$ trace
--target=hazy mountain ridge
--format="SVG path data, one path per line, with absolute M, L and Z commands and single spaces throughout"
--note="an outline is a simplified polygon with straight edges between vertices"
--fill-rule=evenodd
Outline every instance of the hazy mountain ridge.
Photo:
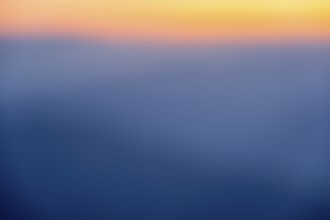
M 68 41 L 38 40 L 18 41 L 0 43 L 5 49 L 1 56 L 1 98 L 3 129 L 6 133 L 5 155 L 10 175 L 4 177 L 21 196 L 44 211 L 47 219 L 136 219 L 243 219 L 266 219 L 270 216 L 274 219 L 324 219 L 329 205 L 329 139 L 327 133 L 330 127 L 329 112 L 329 71 L 330 47 L 304 45 L 287 47 L 240 48 L 236 47 L 204 48 L 163 48 L 86 43 L 79 43 Z M 316 207 L 311 207 L 311 203 L 317 203 Z

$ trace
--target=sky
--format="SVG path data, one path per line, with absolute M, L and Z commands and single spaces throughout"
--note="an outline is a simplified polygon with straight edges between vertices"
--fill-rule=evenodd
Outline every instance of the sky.
M 57 35 L 87 37 L 94 37 L 110 39 L 133 40 L 178 41 L 186 42 L 193 41 L 205 42 L 227 40 L 243 40 L 294 39 L 299 38 L 317 40 L 327 40 L 330 36 L 330 1 L 326 0 L 233 0 L 229 1 L 221 0 L 102 0 L 2 0 L 0 10 L 0 34 L 5 35 Z

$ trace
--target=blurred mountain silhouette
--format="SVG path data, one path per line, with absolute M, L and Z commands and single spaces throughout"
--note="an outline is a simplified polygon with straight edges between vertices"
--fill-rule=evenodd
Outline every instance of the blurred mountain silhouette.
M 330 219 L 330 192 L 329 103 L 330 45 L 303 44 L 289 45 L 229 45 L 185 47 L 165 47 L 154 45 L 121 45 L 64 39 L 32 39 L 2 39 L 0 59 L 1 80 L 0 85 L 1 157 L 1 202 L 3 219 L 82 220 L 86 219 L 145 220 L 220 220 L 264 219 L 285 220 L 321 220 Z

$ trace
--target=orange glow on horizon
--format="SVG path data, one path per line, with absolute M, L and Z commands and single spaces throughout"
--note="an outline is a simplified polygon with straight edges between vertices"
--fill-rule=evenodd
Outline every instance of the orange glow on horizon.
M 130 40 L 178 41 L 187 42 L 200 41 L 204 42 L 211 41 L 234 40 L 242 41 L 247 40 L 294 39 L 330 40 L 330 2 L 326 0 L 276 0 L 271 1 L 261 0 L 235 0 L 229 1 L 219 0 L 103 0 L 6 0 L 0 4 L 0 33 L 6 35 L 43 34 L 72 35 L 85 37 L 95 37 L 107 39 Z

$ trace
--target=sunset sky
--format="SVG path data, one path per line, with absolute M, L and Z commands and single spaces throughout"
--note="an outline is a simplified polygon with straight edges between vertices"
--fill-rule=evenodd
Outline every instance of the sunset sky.
M 51 35 L 89 37 L 95 37 L 109 39 L 132 40 L 179 41 L 208 41 L 256 39 L 306 39 L 327 40 L 330 36 L 330 0 L 232 0 L 228 1 L 222 0 L 73 0 L 5 0 L 0 2 L 0 34 L 5 35 Z

